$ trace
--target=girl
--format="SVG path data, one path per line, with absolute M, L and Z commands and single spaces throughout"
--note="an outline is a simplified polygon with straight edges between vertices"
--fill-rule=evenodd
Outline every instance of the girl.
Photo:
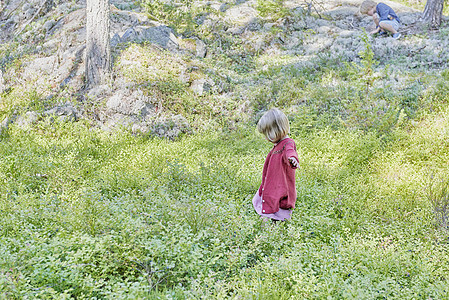
M 290 219 L 291 215 L 291 211 L 295 206 L 296 198 L 295 175 L 295 169 L 299 168 L 298 157 L 294 141 L 288 137 L 289 129 L 289 123 L 286 115 L 277 109 L 271 109 L 262 116 L 258 123 L 257 128 L 260 133 L 264 134 L 266 139 L 274 144 L 265 161 L 263 169 L 262 183 L 259 189 L 256 193 L 253 199 L 253 205 L 257 213 L 262 216 L 270 218 L 273 220 L 283 220 Z

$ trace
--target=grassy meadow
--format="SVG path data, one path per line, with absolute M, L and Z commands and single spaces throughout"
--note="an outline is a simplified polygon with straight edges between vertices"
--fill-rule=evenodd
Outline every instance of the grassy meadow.
M 147 44 L 129 45 L 116 54 L 114 72 L 126 81 L 137 83 L 145 93 L 158 96 L 166 112 L 183 115 L 192 126 L 192 131 L 173 140 L 159 138 L 150 134 L 136 135 L 124 128 L 111 131 L 100 130 L 87 118 L 74 122 L 42 117 L 37 123 L 20 126 L 14 123 L 0 132 L 0 299 L 449 299 L 448 175 L 449 153 L 449 72 L 441 69 L 428 70 L 423 67 L 408 69 L 400 64 L 402 57 L 386 62 L 372 52 L 368 35 L 361 35 L 365 46 L 358 61 L 346 63 L 326 52 L 299 68 L 300 57 L 267 55 L 252 52 L 236 37 L 214 35 L 220 42 L 219 48 L 208 34 L 201 31 L 213 54 L 204 60 L 174 55 Z M 291 221 L 273 224 L 262 222 L 253 209 L 251 201 L 260 184 L 264 160 L 272 145 L 255 131 L 256 123 L 262 112 L 271 107 L 278 107 L 288 115 L 291 125 L 291 137 L 296 141 L 301 167 L 296 173 L 297 200 Z M 41 110 L 76 98 L 45 97 L 45 93 L 20 82 L 0 98 L 0 122 L 9 115 Z M 221 83 L 221 88 L 197 97 L 178 79 L 181 65 L 193 64 L 200 77 L 205 74 Z M 15 73 L 29 56 L 17 55 L 13 44 L 0 46 L 0 55 L 9 59 L 2 66 L 7 74 Z M 182 13 L 156 2 L 146 1 L 159 9 L 158 18 L 174 22 L 186 30 L 195 30 Z M 275 8 L 283 1 L 273 1 L 264 13 L 289 13 Z M 133 59 L 142 63 L 131 68 L 121 65 L 119 61 Z M 87 112 L 96 110 L 102 103 L 84 103 Z M 399 89 L 391 84 L 391 78 L 400 76 L 402 85 Z M 156 70 L 146 71 L 151 62 L 157 64 Z
M 373 134 L 325 129 L 309 132 L 293 127 L 292 136 L 297 142 L 301 168 L 297 173 L 298 203 L 291 221 L 265 226 L 252 209 L 251 199 L 259 184 L 262 164 L 271 146 L 250 127 L 227 133 L 204 132 L 172 142 L 152 138 L 136 137 L 126 132 L 107 133 L 90 129 L 83 123 L 46 123 L 30 129 L 11 128 L 1 139 L 0 194 L 1 261 L 0 285 L 3 298 L 159 298 L 228 298 L 283 299 L 292 298 L 417 299 L 441 299 L 446 297 L 447 284 L 449 233 L 436 225 L 435 215 L 427 196 L 432 174 L 441 175 L 448 163 L 448 110 L 421 119 L 417 125 L 395 130 L 386 140 Z

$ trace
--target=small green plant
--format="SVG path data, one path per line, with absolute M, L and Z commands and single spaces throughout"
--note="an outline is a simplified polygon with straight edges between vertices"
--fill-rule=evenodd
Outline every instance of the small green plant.
M 291 10 L 285 7 L 284 2 L 284 0 L 258 0 L 257 3 L 257 9 L 260 15 L 265 18 L 269 18 L 275 20 L 281 19 L 291 15 Z
M 364 50 L 359 53 L 361 59 L 361 63 L 363 67 L 361 68 L 362 74 L 362 80 L 364 81 L 366 88 L 366 94 L 368 94 L 369 90 L 373 85 L 377 78 L 374 74 L 374 68 L 380 63 L 374 59 L 374 53 L 371 46 L 369 42 L 368 34 L 365 31 L 362 36 L 362 40 L 364 44 Z
M 432 175 L 429 179 L 429 182 L 427 186 L 427 197 L 431 204 L 434 213 L 436 224 L 440 227 L 445 229 L 449 229 L 449 179 L 446 177 L 442 178 L 438 178 Z
M 347 70 L 351 76 L 352 79 L 360 84 L 363 90 L 365 98 L 366 99 L 370 96 L 370 91 L 378 77 L 375 73 L 375 68 L 379 63 L 374 57 L 374 53 L 370 44 L 368 35 L 365 30 L 361 36 L 364 46 L 364 50 L 359 52 L 360 59 L 361 57 L 360 63 L 347 64 Z
M 144 0 L 141 5 L 149 15 L 151 18 L 174 27 L 178 32 L 186 34 L 191 34 L 195 32 L 203 15 L 205 15 L 208 11 L 208 6 L 201 5 L 199 6 L 195 4 L 195 1 L 191 0 L 183 0 L 174 2 L 170 1 L 152 0 Z

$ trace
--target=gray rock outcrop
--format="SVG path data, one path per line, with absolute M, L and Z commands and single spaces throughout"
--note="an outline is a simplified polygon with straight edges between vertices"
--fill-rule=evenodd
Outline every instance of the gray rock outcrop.
M 77 121 L 80 117 L 80 113 L 72 104 L 68 103 L 65 104 L 60 106 L 58 106 L 53 108 L 45 111 L 42 116 L 50 117 L 52 119 L 57 118 L 59 121 L 64 122 L 73 122 Z

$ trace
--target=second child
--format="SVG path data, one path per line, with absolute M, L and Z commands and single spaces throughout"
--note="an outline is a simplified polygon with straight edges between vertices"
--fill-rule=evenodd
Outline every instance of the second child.
M 374 34 L 379 33 L 380 35 L 389 33 L 393 34 L 393 38 L 396 39 L 400 38 L 401 34 L 397 31 L 399 30 L 401 21 L 397 15 L 391 7 L 383 3 L 377 3 L 371 0 L 366 0 L 361 3 L 360 10 L 361 14 L 366 14 L 373 17 L 373 20 L 376 26 L 375 30 L 374 30 L 369 33 Z

